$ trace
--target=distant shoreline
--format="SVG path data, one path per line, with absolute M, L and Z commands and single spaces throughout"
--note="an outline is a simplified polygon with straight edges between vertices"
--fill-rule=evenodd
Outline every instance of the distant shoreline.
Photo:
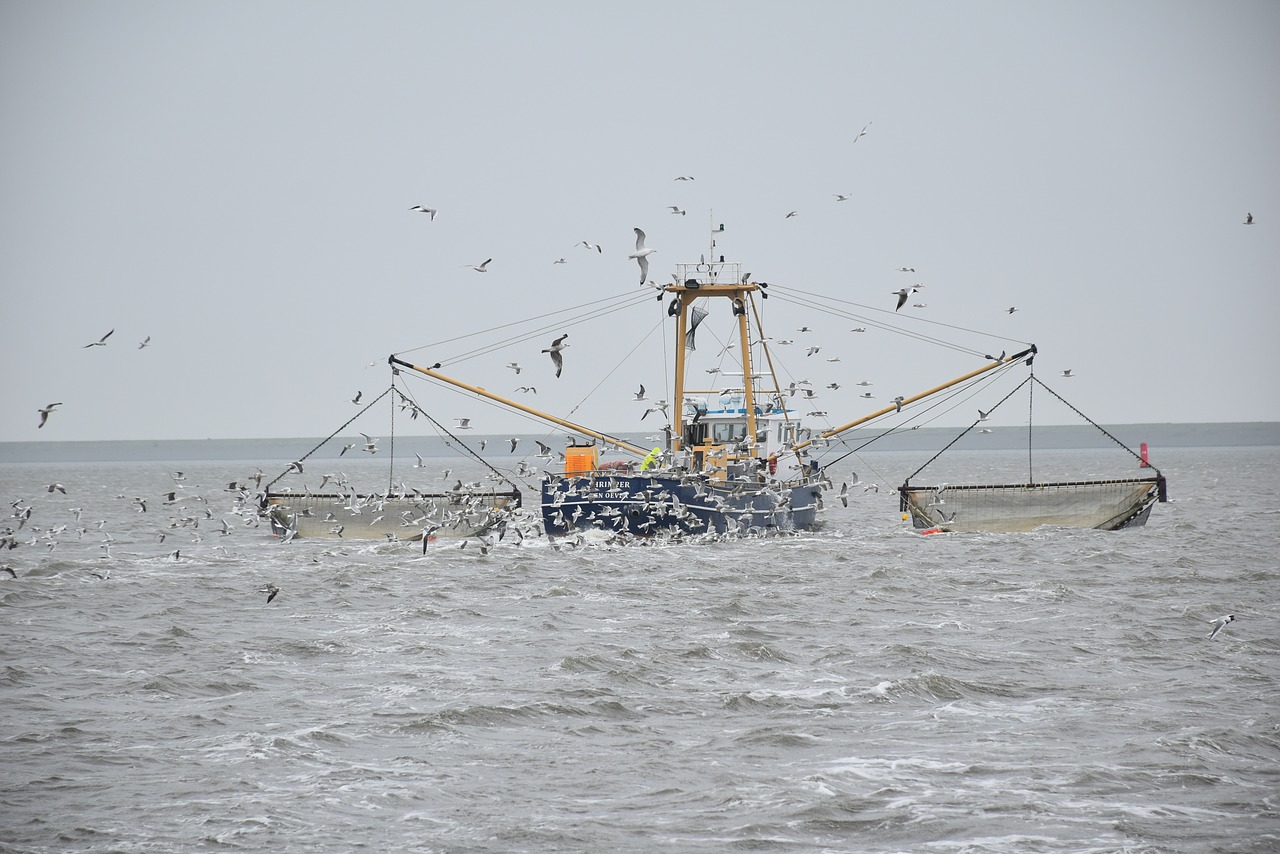
M 168 461 L 293 460 L 315 448 L 322 440 L 318 437 L 283 438 L 74 441 L 0 442 L 0 464 L 23 463 Z M 1236 423 L 1150 424 L 1102 425 L 1112 436 L 1136 451 L 1144 441 L 1153 449 L 1180 447 L 1257 447 L 1280 446 L 1280 422 L 1240 422 Z M 1103 447 L 1114 444 L 1090 425 L 1047 425 L 1034 428 L 1031 438 L 1035 448 L 1046 450 Z M 889 434 L 865 446 L 865 451 L 937 451 L 961 433 L 958 428 L 923 428 Z M 1026 426 L 1002 426 L 982 435 L 973 429 L 958 446 L 966 450 L 1011 450 L 1027 447 Z M 397 455 L 423 454 L 437 456 L 449 453 L 444 440 L 436 435 L 398 435 Z M 857 449 L 884 431 L 865 430 L 845 435 L 847 445 Z M 560 442 L 564 431 L 519 434 L 547 442 L 549 436 Z M 643 433 L 616 433 L 616 437 L 648 446 Z M 470 443 L 486 438 L 505 442 L 507 434 L 465 436 Z

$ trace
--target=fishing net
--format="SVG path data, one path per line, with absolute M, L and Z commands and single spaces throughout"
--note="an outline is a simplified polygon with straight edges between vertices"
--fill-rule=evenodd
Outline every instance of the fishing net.
M 1162 477 L 1152 476 L 1143 478 L 1029 484 L 908 486 L 900 488 L 902 512 L 910 512 L 915 528 L 940 528 L 947 531 L 968 531 L 1009 532 L 1028 531 L 1044 525 L 1056 525 L 1110 530 L 1145 523 L 1152 504 L 1160 497 Z
M 695 332 L 699 325 L 705 318 L 708 314 L 707 310 L 699 306 L 693 306 L 689 313 L 689 327 L 685 334 L 685 345 L 686 349 L 691 351 L 696 350 L 695 343 Z

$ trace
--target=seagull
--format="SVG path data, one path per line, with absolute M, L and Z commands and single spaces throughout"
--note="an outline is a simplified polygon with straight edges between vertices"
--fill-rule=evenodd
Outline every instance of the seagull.
M 833 194 L 837 202 L 847 201 L 851 196 L 847 194 Z
M 519 363 L 515 362 L 511 362 L 506 365 L 506 367 L 515 371 L 519 375 L 523 368 Z
M 62 484 L 54 482 L 48 485 L 47 490 L 49 493 L 53 493 L 55 490 L 63 494 L 67 494 L 65 488 Z
M 897 412 L 901 412 L 901 409 L 904 402 L 904 396 L 901 395 L 894 398 L 893 401 Z
M 1213 628 L 1208 638 L 1212 639 L 1229 623 L 1237 619 L 1233 613 L 1219 618 L 1212 621 Z
M 864 380 L 857 383 L 858 386 L 867 387 L 874 385 L 870 382 Z
M 344 455 L 348 450 L 350 450 L 355 447 L 356 447 L 356 443 L 352 443 L 348 444 L 345 444 L 338 455 L 340 456 Z
M 848 482 L 843 482 L 840 492 L 837 496 L 841 502 L 843 506 L 848 507 Z
M 514 452 L 518 444 L 519 440 L 518 438 L 512 438 L 509 440 L 510 444 L 510 453 Z
M 97 341 L 87 345 L 85 345 L 81 348 L 86 348 L 98 346 L 105 346 L 107 339 L 114 333 L 114 329 L 105 334 Z
M 855 143 L 862 137 L 866 135 L 869 127 L 871 123 L 866 124 L 861 130 L 855 137 L 852 143 Z
M 798 212 L 794 210 L 793 210 L 789 212 L 789 213 L 785 215 L 784 219 L 787 218 L 792 218 L 796 216 Z
M 561 351 L 569 345 L 563 343 L 568 334 L 566 333 L 553 341 L 550 347 L 542 350 L 541 352 L 549 354 L 556 369 L 556 378 L 560 377 L 563 365 L 563 359 Z M 643 233 L 636 229 L 640 236 L 638 242 L 643 244 Z M 644 258 L 641 257 L 642 269 L 648 266 Z
M 820 347 L 816 346 L 812 346 L 807 348 L 806 352 L 806 356 L 811 356 L 820 351 Z
M 362 396 L 362 391 L 358 390 L 357 393 L 353 399 L 351 399 L 351 402 L 358 405 Z
M 564 264 L 568 263 L 567 262 L 565 258 L 562 257 L 553 262 L 553 265 Z
M 874 395 L 870 392 L 866 392 L 859 396 L 864 399 L 874 399 Z
M 600 244 L 591 243 L 585 240 L 580 242 L 574 245 L 577 246 L 582 246 L 589 249 L 594 247 L 598 253 L 602 253 L 602 248 Z
M 365 440 L 365 445 L 363 449 L 367 452 L 373 454 L 378 452 L 377 443 L 379 440 L 375 438 L 371 437 L 367 434 L 361 433 Z
M 858 327 L 850 330 L 850 332 L 857 333 L 866 333 L 866 327 Z
M 984 428 L 979 431 L 980 434 L 987 434 L 992 433 L 992 430 L 989 428 Z
M 1065 378 L 1070 378 L 1073 376 L 1072 369 L 1064 369 L 1061 375 Z
M 456 418 L 455 429 L 471 429 L 470 418 Z
M 437 213 L 436 209 L 426 207 L 422 205 L 415 205 L 408 210 L 429 214 L 431 220 L 434 220 Z
M 1007 313 L 1010 314 L 1014 313 L 1018 310 L 1016 306 L 1012 306 L 1007 309 Z
M 148 336 L 138 345 L 138 349 L 142 349 L 147 347 L 150 345 L 151 337 L 152 336 Z
M 633 229 L 636 235 L 636 251 L 626 257 L 637 260 L 641 271 L 641 284 L 643 285 L 647 279 L 649 264 L 647 256 L 658 250 L 645 247 L 645 233 L 638 227 Z
M 910 295 L 916 293 L 918 289 L 914 286 L 910 288 L 905 288 L 905 287 L 890 293 L 898 295 L 898 299 L 895 311 L 899 310 L 906 302 Z
M 979 409 L 978 412 L 978 422 L 987 421 L 990 411 L 985 412 Z
M 668 206 L 671 214 L 686 215 L 687 211 L 681 209 L 676 206 L 672 205 L 673 206 Z
M 692 176 L 678 176 L 673 180 L 680 181 L 692 181 L 696 179 Z
M 461 265 L 464 266 L 471 266 L 469 267 L 477 272 L 482 273 L 487 272 L 487 265 L 492 261 L 491 257 L 479 265 Z
M 38 410 L 40 417 L 38 428 L 42 428 L 45 424 L 50 413 L 54 411 L 55 408 L 63 404 L 60 402 L 49 404 Z
M 1247 213 L 1247 214 L 1243 224 L 1250 225 L 1254 224 L 1254 220 L 1251 212 Z
M 268 584 L 259 591 L 268 593 L 267 603 L 269 604 L 278 594 L 280 592 L 278 587 L 273 584 Z
M 519 393 L 531 393 L 536 394 L 537 392 L 536 387 L 528 386 L 522 386 L 515 389 Z
M 638 392 L 635 393 L 634 400 L 641 401 L 645 400 L 645 389 L 642 383 L 641 385 L 640 383 Z
M 901 267 L 897 268 L 897 272 L 909 272 L 914 273 L 916 269 L 908 267 Z

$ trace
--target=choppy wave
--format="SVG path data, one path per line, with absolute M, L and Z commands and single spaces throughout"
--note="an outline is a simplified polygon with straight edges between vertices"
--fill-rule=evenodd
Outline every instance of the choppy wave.
M 937 852 L 1266 851 L 1280 846 L 1277 584 L 1280 498 L 1241 490 L 1280 471 L 1280 450 L 1254 450 L 1246 462 L 1205 448 L 1167 454 L 1177 502 L 1158 506 L 1145 530 L 919 537 L 900 525 L 894 496 L 869 494 L 829 510 L 824 531 L 778 540 L 586 545 L 555 551 L 538 537 L 479 550 L 349 541 L 281 543 L 233 515 L 229 498 L 209 489 L 207 525 L 177 524 L 159 502 L 140 514 L 128 498 L 172 489 L 166 472 L 146 463 L 58 470 L 69 495 L 48 494 L 40 466 L 2 466 L 4 498 L 34 507 L 18 548 L 0 555 L 16 576 L 0 575 L 1 700 L 4 706 L 0 849 L 17 851 L 294 850 L 552 851 L 920 851 Z M 186 482 L 225 484 L 236 472 L 190 464 Z M 1238 619 L 1210 642 L 1207 620 L 1228 612 Z

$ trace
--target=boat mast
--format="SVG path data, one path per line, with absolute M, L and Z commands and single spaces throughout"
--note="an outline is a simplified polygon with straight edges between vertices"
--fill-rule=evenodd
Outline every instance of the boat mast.
M 409 369 L 466 391 L 480 396 L 583 435 L 644 457 L 649 451 L 625 441 L 574 423 L 489 392 L 481 387 L 471 385 L 436 372 L 433 367 L 421 367 L 400 359 L 393 355 L 388 358 L 389 364 Z

